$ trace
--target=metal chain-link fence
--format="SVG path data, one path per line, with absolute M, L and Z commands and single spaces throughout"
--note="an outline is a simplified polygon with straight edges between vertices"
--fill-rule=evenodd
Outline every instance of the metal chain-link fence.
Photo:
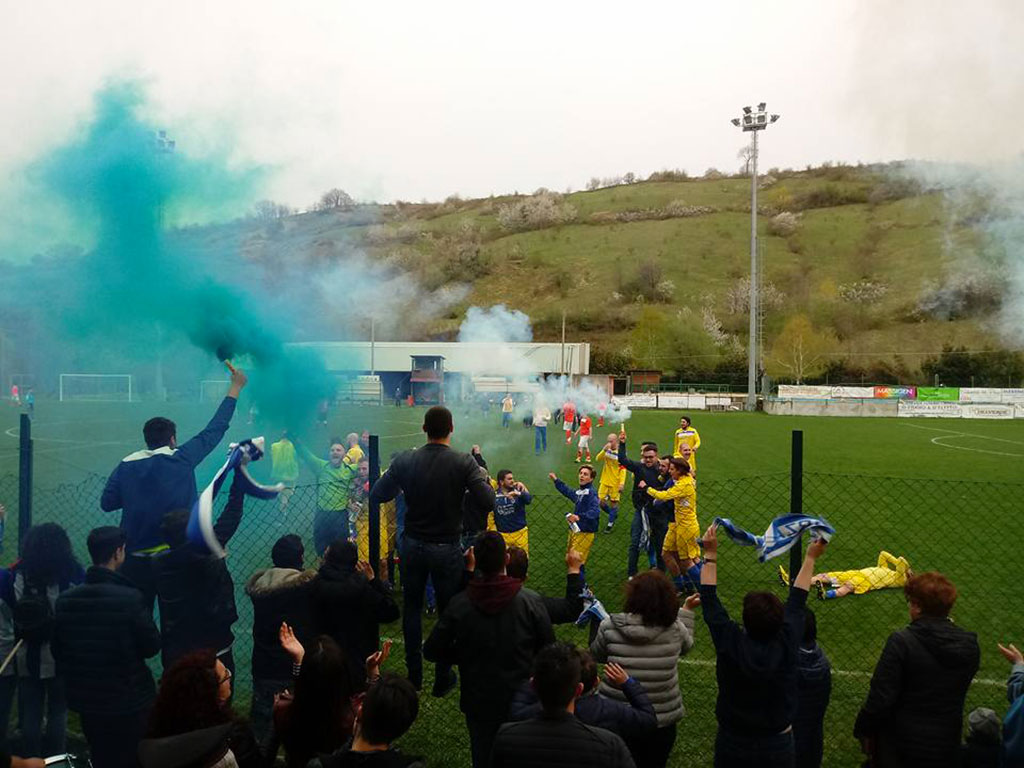
M 940 570 L 951 578 L 961 592 L 953 615 L 957 623 L 979 634 L 983 662 L 969 693 L 965 712 L 983 705 L 1005 714 L 1006 664 L 995 651 L 996 642 L 1020 641 L 1024 626 L 1024 601 L 1020 600 L 1021 544 L 1024 539 L 1024 485 L 805 473 L 802 482 L 804 512 L 826 518 L 838 532 L 819 567 L 827 570 L 812 590 L 810 606 L 818 618 L 819 642 L 832 663 L 832 695 L 825 722 L 825 766 L 859 766 L 858 746 L 852 736 L 854 718 L 866 695 L 870 677 L 888 634 L 909 622 L 901 587 L 907 570 Z M 307 543 L 307 567 L 315 567 L 311 534 L 316 502 L 316 486 L 299 486 L 286 502 L 247 500 L 242 523 L 227 547 L 229 567 L 235 581 L 239 620 L 235 626 L 236 708 L 248 713 L 252 607 L 242 588 L 252 572 L 269 566 L 272 543 L 286 533 L 298 533 Z M 697 615 L 695 648 L 680 662 L 679 679 L 687 714 L 678 727 L 678 736 L 670 765 L 711 765 L 715 730 L 715 655 L 705 626 Z M 715 516 L 726 517 L 758 534 L 771 518 L 790 511 L 790 474 L 774 474 L 729 480 L 699 480 L 697 512 L 703 529 Z M 568 499 L 534 487 L 534 499 L 528 508 L 530 566 L 527 586 L 550 596 L 565 593 L 566 513 L 572 510 Z M 423 755 L 431 765 L 469 766 L 468 738 L 455 691 L 442 699 L 431 698 L 428 664 L 419 720 L 400 742 L 405 751 Z M 100 511 L 98 501 L 106 478 L 92 475 L 79 482 L 34 489 L 33 522 L 56 521 L 66 528 L 84 564 L 86 533 L 95 526 L 116 523 L 119 516 Z M 627 491 L 614 531 L 604 534 L 605 515 L 586 565 L 587 580 L 609 612 L 622 609 L 632 511 Z M 725 543 L 719 549 L 719 592 L 735 619 L 745 591 L 769 589 L 784 595 L 778 566 L 788 567 L 788 557 L 759 564 L 753 551 Z M 396 622 L 381 629 L 396 645 L 388 665 L 403 672 L 401 624 Z M 587 628 L 557 627 L 559 637 L 580 644 L 588 642 Z M 16 499 L 17 481 L 13 476 L 0 476 L 0 499 Z M 9 502 L 6 552 L 11 560 L 16 549 Z M 392 529 L 384 529 L 388 539 L 381 550 L 395 551 Z M 435 619 L 428 614 L 424 628 L 425 637 Z M 400 606 L 402 584 L 394 584 Z M 641 569 L 648 566 L 647 556 L 640 555 Z M 218 501 L 218 511 L 226 500 L 226 491 Z

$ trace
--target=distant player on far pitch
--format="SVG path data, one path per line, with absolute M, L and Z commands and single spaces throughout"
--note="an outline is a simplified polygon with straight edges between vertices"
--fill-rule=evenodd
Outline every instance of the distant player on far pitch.
M 578 436 L 578 448 L 575 463 L 580 463 L 585 452 L 585 458 L 588 463 L 591 461 L 591 453 L 589 447 L 593 427 L 592 420 L 587 414 L 581 414 L 578 423 L 578 428 L 576 432 Z

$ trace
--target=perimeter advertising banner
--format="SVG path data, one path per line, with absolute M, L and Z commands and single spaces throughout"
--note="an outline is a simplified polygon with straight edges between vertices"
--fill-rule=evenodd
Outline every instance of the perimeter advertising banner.
M 916 399 L 917 388 L 913 386 L 874 386 L 874 397 L 881 399 Z
M 902 417 L 960 418 L 961 418 L 963 406 L 957 402 L 926 402 L 906 400 L 899 400 L 897 416 Z
M 917 387 L 917 400 L 924 401 L 958 402 L 960 399 L 960 389 L 951 387 Z
M 1010 419 L 1014 418 L 1014 406 L 1006 404 L 984 404 L 970 403 L 961 405 L 962 411 L 962 417 L 970 419 Z
M 832 386 L 831 397 L 837 399 L 873 399 L 875 395 L 873 386 Z

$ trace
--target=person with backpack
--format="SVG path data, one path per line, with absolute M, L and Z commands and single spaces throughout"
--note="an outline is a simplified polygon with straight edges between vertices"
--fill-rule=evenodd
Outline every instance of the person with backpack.
M 15 655 L 19 680 L 18 703 L 22 734 L 22 752 L 28 757 L 42 757 L 65 752 L 67 708 L 63 682 L 58 675 L 51 647 L 54 634 L 54 615 L 57 596 L 85 580 L 83 568 L 74 557 L 70 540 L 62 527 L 55 523 L 44 523 L 30 528 L 24 541 L 22 557 L 12 568 L 14 608 L 13 613 L 16 638 L 22 642 Z M 43 733 L 44 714 L 46 727 Z

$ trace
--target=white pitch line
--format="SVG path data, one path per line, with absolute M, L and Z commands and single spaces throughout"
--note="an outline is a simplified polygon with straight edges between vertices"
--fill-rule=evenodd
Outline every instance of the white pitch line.
M 833 668 L 832 671 L 835 675 L 842 677 L 861 678 L 870 678 L 873 673 L 862 671 L 841 670 Z M 685 659 L 680 659 L 679 663 L 683 665 L 711 668 L 716 666 L 717 661 L 698 659 Z M 995 686 L 1002 687 L 1006 685 L 1006 681 L 1002 680 L 987 678 L 976 678 L 971 681 L 973 685 Z M 387 638 L 382 636 L 381 641 L 390 639 L 393 647 L 404 644 L 402 637 Z
M 997 441 L 1024 446 L 1024 442 L 1015 441 L 1007 439 L 974 434 L 945 429 L 926 427 L 918 425 L 906 424 L 906 426 L 919 429 L 946 433 L 933 438 L 929 441 L 935 445 L 948 448 L 992 455 L 1015 457 L 1024 457 L 1023 453 L 1013 453 L 974 448 L 957 445 L 951 445 L 941 441 L 959 437 L 969 437 L 977 439 Z

